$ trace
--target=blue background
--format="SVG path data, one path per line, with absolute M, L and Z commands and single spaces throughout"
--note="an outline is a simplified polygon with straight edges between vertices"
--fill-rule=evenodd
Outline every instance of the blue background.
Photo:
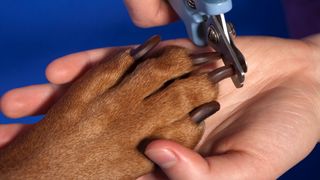
M 180 37 L 187 37 L 182 22 L 174 23 L 168 26 L 148 29 L 141 29 L 134 26 L 130 20 L 122 1 L 118 0 L 94 0 L 90 1 L 82 0 L 31 0 L 27 1 L 17 0 L 0 0 L 0 95 L 13 88 L 19 87 L 32 84 L 38 84 L 47 82 L 44 75 L 46 65 L 56 58 L 71 53 L 94 48 L 110 46 L 124 45 L 136 43 L 140 43 L 151 35 L 159 34 L 165 39 L 170 39 Z M 288 37 L 281 1 L 259 0 L 242 0 L 240 1 L 234 1 L 234 8 L 231 12 L 227 14 L 227 18 L 235 24 L 238 35 L 270 35 L 284 37 Z M 320 177 L 317 173 L 318 168 L 316 163 L 320 161 L 320 149 L 318 146 L 310 156 L 297 166 L 284 175 L 281 179 L 319 179 Z M 8 119 L 0 113 L 0 123 L 12 123 L 16 122 L 31 123 L 38 121 L 42 116 L 25 118 L 16 120 Z

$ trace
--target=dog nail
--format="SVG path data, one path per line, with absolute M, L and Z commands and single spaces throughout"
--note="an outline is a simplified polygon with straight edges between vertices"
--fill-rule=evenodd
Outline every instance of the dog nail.
M 191 112 L 190 115 L 191 118 L 194 122 L 199 123 L 203 122 L 205 119 L 214 114 L 218 111 L 220 110 L 220 104 L 218 102 L 214 101 L 213 102 L 207 103 L 202 105 Z
M 135 60 L 141 59 L 142 58 L 149 52 L 158 45 L 161 41 L 161 37 L 159 35 L 155 35 L 150 38 L 144 43 L 136 48 L 131 50 L 130 54 L 134 59 Z
M 190 57 L 192 60 L 193 65 L 197 65 L 205 63 L 211 61 L 218 60 L 222 57 L 221 56 L 219 53 L 215 52 L 208 52 L 204 53 L 196 54 L 191 54 Z
M 216 65 L 213 63 L 206 63 L 208 64 L 204 64 L 200 66 L 195 68 L 196 69 L 192 71 L 192 73 L 193 75 L 197 75 L 207 73 L 209 73 L 216 69 Z
M 211 81 L 216 84 L 217 83 L 221 81 L 226 78 L 230 77 L 234 75 L 234 71 L 232 67 L 226 66 L 222 67 L 221 67 L 213 71 L 208 74 L 210 81 Z

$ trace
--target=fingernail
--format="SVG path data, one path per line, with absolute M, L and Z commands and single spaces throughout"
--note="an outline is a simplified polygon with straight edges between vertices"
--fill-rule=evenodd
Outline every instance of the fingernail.
M 148 157 L 154 162 L 162 168 L 166 168 L 165 169 L 172 167 L 176 164 L 177 160 L 176 155 L 171 151 L 167 149 L 162 149 L 160 150 L 147 150 L 145 153 L 147 157 Z

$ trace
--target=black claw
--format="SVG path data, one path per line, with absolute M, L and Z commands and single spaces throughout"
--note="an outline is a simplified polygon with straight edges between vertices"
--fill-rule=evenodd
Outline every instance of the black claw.
M 208 76 L 210 80 L 211 81 L 216 84 L 217 83 L 223 80 L 224 79 L 228 78 L 234 75 L 234 71 L 232 67 L 226 66 L 222 67 L 221 67 L 209 73 Z
M 158 45 L 161 41 L 161 37 L 159 35 L 155 35 L 150 38 L 144 43 L 136 48 L 131 50 L 130 55 L 136 60 L 143 58 L 145 55 Z
M 215 66 L 217 65 L 212 63 L 209 63 L 202 65 L 199 67 L 198 67 L 192 71 L 192 74 L 195 75 L 203 74 L 212 72 L 213 71 L 218 67 Z
M 218 111 L 220 110 L 220 104 L 218 102 L 214 101 L 213 102 L 207 103 L 203 105 L 202 105 L 191 112 L 190 115 L 191 118 L 194 122 L 199 123 L 203 122 L 205 119 L 214 114 Z
M 206 52 L 208 53 L 192 54 L 191 53 L 190 57 L 192 60 L 193 65 L 198 65 L 203 64 L 207 62 L 213 61 L 221 59 L 221 55 L 219 53 L 215 52 Z

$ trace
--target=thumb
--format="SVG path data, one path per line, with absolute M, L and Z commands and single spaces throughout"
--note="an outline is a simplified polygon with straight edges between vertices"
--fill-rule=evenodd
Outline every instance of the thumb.
M 148 145 L 145 152 L 146 156 L 149 158 L 161 168 L 163 172 L 167 175 L 169 179 L 178 180 L 186 180 L 203 179 L 205 175 L 207 175 L 209 171 L 209 167 L 207 161 L 201 156 L 197 153 L 180 145 L 170 141 L 164 140 L 157 140 Z
M 176 143 L 165 140 L 157 140 L 148 145 L 144 154 L 151 160 L 159 166 L 169 179 L 176 180 L 187 180 L 202 179 L 200 180 L 215 179 L 275 179 L 279 176 L 279 172 L 277 172 L 275 167 L 271 167 L 268 161 L 251 154 L 244 151 L 230 151 L 213 156 L 204 158 L 197 153 Z

